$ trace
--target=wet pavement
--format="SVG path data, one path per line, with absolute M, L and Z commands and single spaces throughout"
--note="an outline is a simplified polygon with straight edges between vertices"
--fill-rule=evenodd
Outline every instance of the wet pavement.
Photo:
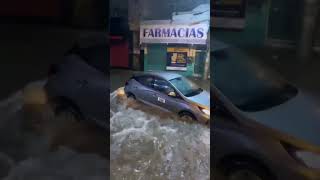
M 203 180 L 210 179 L 210 129 L 206 126 L 190 122 L 183 122 L 174 115 L 145 105 L 134 100 L 129 100 L 122 94 L 118 95 L 118 91 L 115 91 L 111 96 L 110 100 L 111 108 L 110 112 L 111 116 L 110 125 L 111 147 L 110 145 L 111 157 L 111 179 L 138 179 L 145 180 L 152 179 L 170 179 L 174 180 L 181 179 L 194 179 Z

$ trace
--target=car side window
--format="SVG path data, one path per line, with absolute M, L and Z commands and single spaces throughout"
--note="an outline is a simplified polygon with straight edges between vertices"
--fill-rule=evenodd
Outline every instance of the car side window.
M 148 87 L 152 87 L 153 79 L 153 77 L 149 76 L 140 76 L 136 78 L 137 81 L 143 85 Z
M 170 84 L 165 80 L 157 78 L 155 78 L 154 83 L 153 85 L 155 90 L 162 92 L 162 93 L 167 94 L 171 91 L 175 91 L 174 90 Z

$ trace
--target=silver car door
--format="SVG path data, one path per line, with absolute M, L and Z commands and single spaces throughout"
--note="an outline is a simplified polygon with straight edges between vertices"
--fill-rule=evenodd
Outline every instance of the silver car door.
M 156 94 L 156 103 L 157 105 L 166 109 L 173 112 L 179 112 L 185 104 L 186 102 L 180 98 L 176 91 L 174 89 L 171 85 L 171 84 L 166 81 L 166 80 L 158 78 L 155 78 L 154 83 L 154 87 Z M 167 94 L 171 91 L 173 91 L 176 93 L 176 97 L 172 97 Z
M 138 83 L 132 85 L 134 86 L 132 87 L 134 95 L 140 100 L 146 103 L 154 104 L 155 102 L 155 90 L 153 89 L 153 85 L 154 77 L 146 75 L 144 75 L 136 78 L 136 81 L 137 79 Z

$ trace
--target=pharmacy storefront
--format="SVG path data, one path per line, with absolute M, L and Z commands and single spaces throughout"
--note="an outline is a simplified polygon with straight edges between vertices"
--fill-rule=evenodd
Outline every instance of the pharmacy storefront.
M 143 54 L 144 71 L 154 70 L 169 71 L 175 72 L 187 76 L 195 76 L 202 77 L 204 73 L 208 40 L 208 31 L 209 23 L 203 23 L 191 24 L 183 23 L 177 24 L 170 21 L 157 20 L 159 21 L 143 21 L 140 25 L 140 43 Z

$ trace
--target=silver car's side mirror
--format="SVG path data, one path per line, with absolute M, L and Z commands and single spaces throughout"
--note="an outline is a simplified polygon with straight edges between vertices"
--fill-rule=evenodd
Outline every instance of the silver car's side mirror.
M 172 91 L 168 93 L 168 96 L 175 97 L 176 97 L 176 93 L 173 91 Z

